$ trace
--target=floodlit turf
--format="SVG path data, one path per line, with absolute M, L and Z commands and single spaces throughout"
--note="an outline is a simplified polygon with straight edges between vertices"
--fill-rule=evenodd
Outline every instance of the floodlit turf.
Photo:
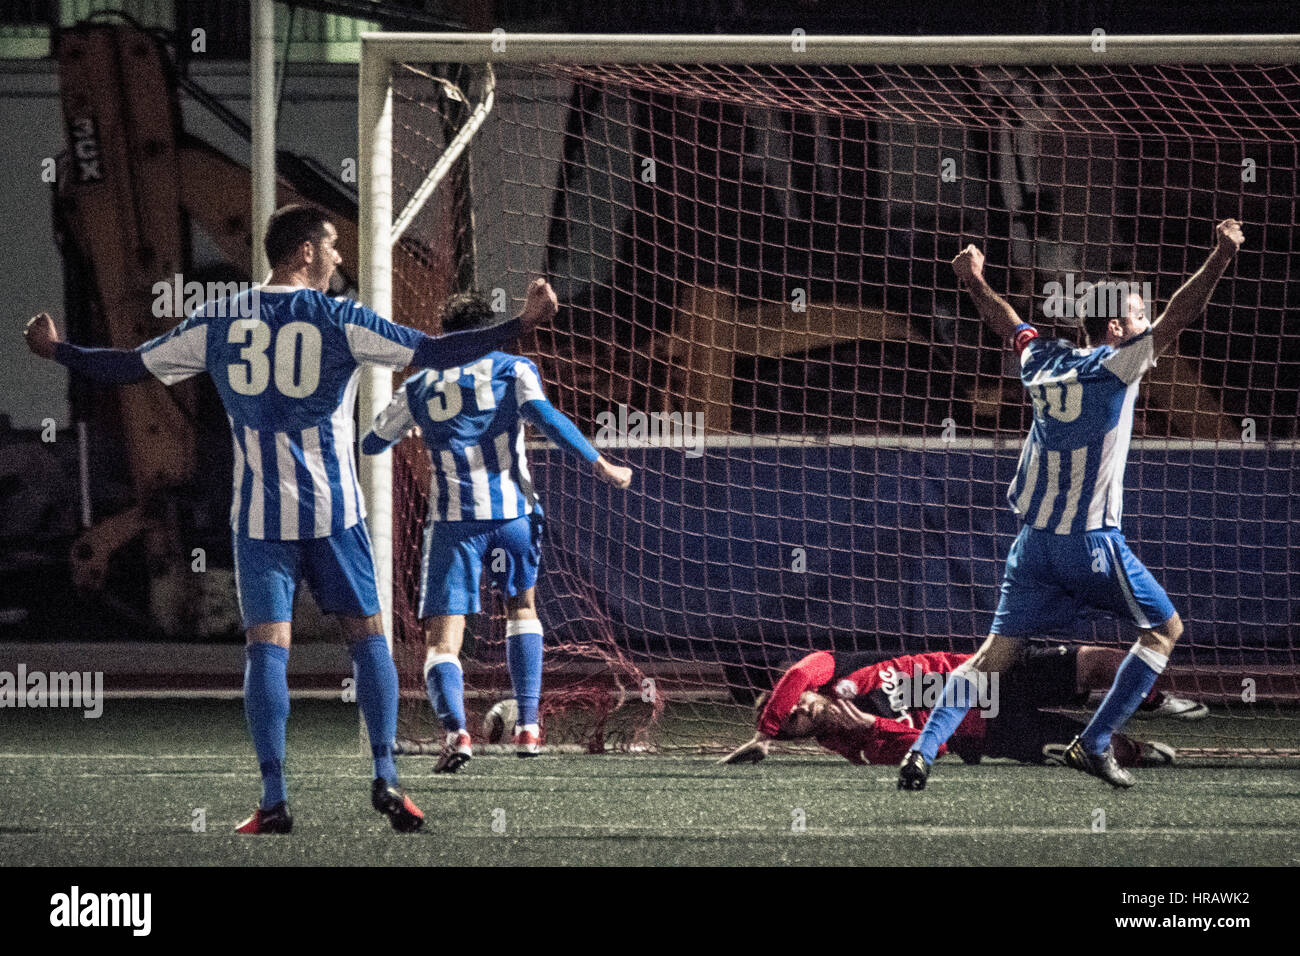
M 58 710 L 7 710 L 0 725 L 0 860 L 6 865 L 218 865 L 761 864 L 1286 865 L 1300 863 L 1300 777 L 1293 766 L 1209 767 L 1141 771 L 1138 788 L 1122 794 L 1069 770 L 992 763 L 974 767 L 941 760 L 927 792 L 899 793 L 890 767 L 857 768 L 835 757 L 776 756 L 757 766 L 720 767 L 707 757 L 611 756 L 478 757 L 458 776 L 434 776 L 429 758 L 403 758 L 404 782 L 428 816 L 426 833 L 398 836 L 368 806 L 369 765 L 360 755 L 355 706 L 321 701 L 295 701 L 289 729 L 289 788 L 297 826 L 290 837 L 238 838 L 230 830 L 254 806 L 258 787 L 240 701 L 108 701 L 98 721 Z M 190 825 L 198 808 L 206 813 L 206 832 L 194 832 Z M 1104 832 L 1093 831 L 1104 810 Z

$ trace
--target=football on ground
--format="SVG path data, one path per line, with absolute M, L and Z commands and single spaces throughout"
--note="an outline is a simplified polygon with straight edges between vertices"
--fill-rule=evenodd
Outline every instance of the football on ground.
M 518 716 L 518 708 L 515 700 L 511 698 L 497 702 L 484 716 L 482 728 L 482 736 L 486 743 L 493 744 L 508 742 L 513 732 Z

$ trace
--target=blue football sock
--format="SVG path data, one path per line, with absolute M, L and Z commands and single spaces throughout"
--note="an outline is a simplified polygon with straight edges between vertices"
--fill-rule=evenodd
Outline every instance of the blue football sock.
M 969 673 L 958 668 L 950 674 L 945 684 L 940 698 L 932 710 L 920 735 L 910 749 L 920 752 L 927 763 L 931 763 L 936 759 L 937 751 L 953 734 L 977 699 L 976 687 Z
M 1087 726 L 1079 737 L 1086 752 L 1099 755 L 1110 745 L 1113 734 L 1120 730 L 1147 697 L 1168 661 L 1166 656 L 1136 643 L 1116 672 L 1113 684 Z
M 462 666 L 456 656 L 451 654 L 437 654 L 430 652 L 426 658 L 425 669 L 426 687 L 430 701 L 444 729 L 448 732 L 457 732 L 465 729 L 466 721 L 464 705 L 464 682 Z
M 371 635 L 352 644 L 350 650 L 354 665 L 357 701 L 364 717 L 371 745 L 375 776 L 394 784 L 399 783 L 392 750 L 396 735 L 399 689 L 397 672 L 384 635 Z
M 244 700 L 246 719 L 258 759 L 263 783 L 261 809 L 269 809 L 288 798 L 282 769 L 285 753 L 285 733 L 290 704 L 286 673 L 289 650 L 260 640 L 246 645 L 246 665 L 244 683 Z
M 518 725 L 538 724 L 538 716 L 542 675 L 543 632 L 541 623 L 536 619 L 511 619 L 507 625 L 507 661 L 518 709 Z

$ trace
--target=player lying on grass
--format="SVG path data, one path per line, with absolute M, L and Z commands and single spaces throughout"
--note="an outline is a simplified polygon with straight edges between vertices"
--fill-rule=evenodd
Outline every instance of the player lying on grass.
M 619 488 L 629 487 L 632 471 L 607 462 L 570 421 L 546 400 L 535 364 L 525 357 L 496 351 L 473 363 L 421 372 L 404 382 L 361 445 L 368 455 L 383 452 L 411 430 L 418 430 L 431 455 L 432 468 L 418 610 L 426 640 L 425 678 L 429 699 L 448 736 L 435 770 L 454 773 L 473 755 L 464 706 L 464 679 L 459 657 L 467 614 L 480 612 L 480 577 L 486 561 L 491 583 L 505 596 L 507 619 L 507 661 L 519 714 L 513 740 L 519 757 L 536 756 L 540 744 L 539 709 L 542 671 L 543 630 L 536 612 L 535 593 L 545 519 L 528 470 L 523 423 L 533 424 L 561 449 L 586 460 L 597 477 Z M 443 308 L 442 328 L 448 332 L 487 328 L 497 319 L 485 297 L 465 292 L 450 298 Z M 551 312 L 557 305 L 553 291 L 543 282 Z
M 899 656 L 881 661 L 875 654 L 835 654 L 821 650 L 805 656 L 782 675 L 770 694 L 760 698 L 757 734 L 725 759 L 724 763 L 755 762 L 766 756 L 771 741 L 816 738 L 819 744 L 857 764 L 896 763 L 916 741 L 938 691 L 937 682 L 926 682 L 922 675 L 947 675 L 972 655 L 941 652 Z M 1062 752 L 1083 725 L 1076 719 L 1044 709 L 1080 706 L 1092 691 L 1108 687 L 1124 657 L 1121 651 L 1098 647 L 1026 647 L 1022 660 L 1000 675 L 996 690 L 989 684 L 988 709 L 971 710 L 939 753 L 951 752 L 974 764 L 983 756 L 1009 758 L 1028 763 L 1062 763 Z M 1206 706 L 1153 689 L 1139 711 L 1143 716 L 1195 720 L 1209 715 Z M 1118 762 L 1124 766 L 1172 762 L 1173 750 L 1162 743 L 1144 743 L 1116 734 L 1114 738 Z
M 1117 764 L 1110 740 L 1151 692 L 1184 628 L 1163 588 L 1129 549 L 1120 530 L 1124 474 L 1137 392 L 1142 376 L 1206 307 L 1214 288 L 1244 240 L 1239 222 L 1228 218 L 1216 226 L 1214 248 L 1203 265 L 1174 295 L 1156 323 L 1149 322 L 1142 297 L 1130 289 L 1125 301 L 1117 301 L 1118 283 L 1095 285 L 1079 304 L 1089 348 L 1043 339 L 983 280 L 983 254 L 971 244 L 953 259 L 954 270 L 971 295 L 983 320 L 1018 351 L 1023 383 L 1033 402 L 1033 420 L 1007 500 L 1023 523 L 1007 559 L 999 604 L 987 640 L 974 656 L 954 671 L 920 736 L 901 763 L 898 784 L 901 789 L 924 789 L 931 761 L 964 719 L 978 675 L 1004 671 L 1014 660 L 1024 639 L 1068 628 L 1084 606 L 1131 621 L 1141 631 L 1093 718 L 1065 751 L 1066 764 L 1118 787 L 1131 787 L 1134 778 Z
M 401 788 L 392 753 L 396 725 L 399 680 L 382 629 L 374 566 L 355 460 L 355 405 L 361 365 L 443 367 L 470 362 L 521 333 L 522 323 L 540 319 L 548 303 L 533 289 L 521 316 L 494 327 L 438 338 L 392 323 L 355 302 L 325 295 L 341 257 L 335 248 L 337 231 L 320 210 L 294 204 L 272 215 L 264 240 L 272 271 L 267 284 L 233 298 L 208 302 L 171 331 L 134 349 L 85 349 L 60 340 L 50 315 L 42 313 L 27 323 L 26 340 L 32 352 L 100 382 L 125 385 L 153 376 L 169 385 L 205 371 L 211 375 L 230 421 L 235 448 L 231 515 L 237 592 L 247 639 L 244 696 L 247 721 L 259 762 L 264 790 L 257 810 L 236 829 L 243 834 L 288 833 L 292 828 L 283 769 L 289 697 L 286 677 L 294 592 L 305 578 L 322 609 L 339 617 L 355 669 L 357 701 L 367 724 L 373 759 L 372 804 L 399 831 L 419 830 L 424 816 Z

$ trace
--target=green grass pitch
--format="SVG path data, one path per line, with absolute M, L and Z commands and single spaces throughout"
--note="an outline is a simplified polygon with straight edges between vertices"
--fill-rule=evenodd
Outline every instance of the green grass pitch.
M 525 762 L 510 755 L 478 756 L 457 776 L 434 776 L 431 758 L 402 757 L 403 782 L 428 816 L 425 833 L 398 836 L 368 806 L 369 764 L 360 751 L 355 705 L 295 699 L 289 727 L 288 776 L 296 830 L 289 837 L 237 838 L 231 828 L 253 808 L 259 790 L 239 700 L 109 700 L 97 721 L 66 710 L 8 710 L 0 724 L 0 857 L 8 865 L 490 865 L 641 864 L 1036 865 L 1294 865 L 1300 862 L 1300 778 L 1293 766 L 1195 767 L 1140 771 L 1138 787 L 1122 793 L 1069 770 L 990 762 L 973 767 L 941 759 L 925 793 L 897 792 L 893 767 L 854 767 L 834 756 L 775 756 L 757 766 L 723 767 L 703 756 L 545 756 Z M 195 810 L 202 810 L 207 829 L 194 831 Z

